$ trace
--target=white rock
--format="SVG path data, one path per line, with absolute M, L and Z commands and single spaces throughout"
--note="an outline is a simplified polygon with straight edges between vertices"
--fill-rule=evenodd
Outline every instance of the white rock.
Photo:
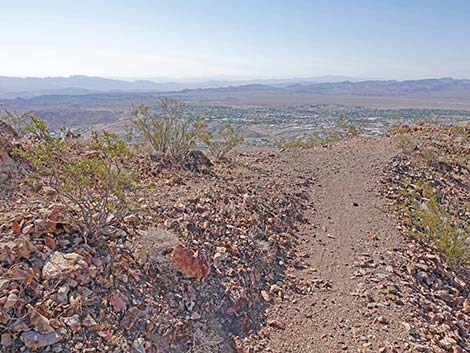
M 82 256 L 78 254 L 74 253 L 66 253 L 66 254 L 56 251 L 51 256 L 43 268 L 42 272 L 44 279 L 54 279 L 62 277 L 72 272 L 78 271 L 88 265 L 84 261 Z

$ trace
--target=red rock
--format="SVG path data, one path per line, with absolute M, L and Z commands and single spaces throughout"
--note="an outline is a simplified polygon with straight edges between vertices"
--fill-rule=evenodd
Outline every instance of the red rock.
M 210 267 L 205 257 L 200 250 L 194 251 L 185 248 L 181 245 L 177 245 L 174 249 L 172 253 L 172 260 L 178 270 L 185 276 L 189 278 L 196 278 L 200 280 L 207 278 L 210 272 Z
M 122 293 L 115 291 L 113 292 L 112 292 L 108 298 L 108 300 L 115 312 L 120 312 L 126 310 L 127 306 L 127 297 L 122 294 Z
M 44 236 L 44 244 L 52 250 L 55 250 L 56 248 L 56 243 L 54 239 L 46 236 L 45 238 Z

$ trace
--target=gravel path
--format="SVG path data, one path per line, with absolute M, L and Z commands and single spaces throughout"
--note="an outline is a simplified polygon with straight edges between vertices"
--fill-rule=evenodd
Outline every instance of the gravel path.
M 290 177 L 314 175 L 316 180 L 311 189 L 312 208 L 306 214 L 310 224 L 300 229 L 298 243 L 286 275 L 293 281 L 290 289 L 278 298 L 268 314 L 268 325 L 257 348 L 264 352 L 399 352 L 407 351 L 407 333 L 405 324 L 408 313 L 405 305 L 398 305 L 386 299 L 387 295 L 393 294 L 395 277 L 393 273 L 399 262 L 395 249 L 399 246 L 401 237 L 396 229 L 397 222 L 384 199 L 378 192 L 384 169 L 398 150 L 391 140 L 386 138 L 376 139 L 371 138 L 344 142 L 334 146 L 313 151 L 285 151 L 280 158 L 288 164 Z

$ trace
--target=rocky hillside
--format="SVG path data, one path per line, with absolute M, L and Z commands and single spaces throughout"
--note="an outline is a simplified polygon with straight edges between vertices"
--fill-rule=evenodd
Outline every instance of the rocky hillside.
M 3 188 L 0 209 L 0 296 L 1 352 L 38 351 L 87 352 L 244 352 L 244 338 L 266 323 L 265 308 L 270 305 L 273 287 L 283 283 L 287 254 L 291 248 L 297 226 L 304 221 L 302 214 L 307 202 L 303 193 L 309 181 L 308 177 L 289 180 L 289 188 L 281 188 L 284 183 L 276 163 L 263 166 L 262 162 L 275 156 L 261 152 L 241 155 L 234 161 L 203 167 L 196 161 L 186 170 L 138 154 L 133 157 L 140 186 L 130 195 L 129 212 L 119 223 L 111 214 L 104 230 L 97 236 L 83 237 L 76 216 L 60 196 L 42 180 L 31 181 L 18 173 L 9 173 L 11 188 Z M 6 152 L 8 165 L 14 158 Z
M 357 137 L 307 149 L 243 149 L 222 161 L 210 161 L 200 152 L 192 152 L 184 163 L 177 165 L 162 157 L 135 150 L 125 166 L 132 169 L 137 187 L 127 188 L 127 212 L 120 217 L 111 209 L 100 232 L 84 232 L 79 210 L 43 177 L 29 178 L 35 168 L 14 152 L 18 146 L 28 150 L 28 142 L 3 125 L 1 132 L 0 251 L 0 346 L 2 352 L 247 352 L 464 352 L 470 350 L 470 300 L 468 289 L 470 199 L 469 126 L 422 125 L 401 127 L 382 138 Z M 73 141 L 72 157 L 100 158 L 80 137 Z

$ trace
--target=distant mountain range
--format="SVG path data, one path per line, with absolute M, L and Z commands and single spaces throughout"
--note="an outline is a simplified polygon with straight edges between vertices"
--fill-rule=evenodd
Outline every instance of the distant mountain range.
M 28 77 L 24 78 L 0 76 L 0 97 L 7 98 L 14 98 L 19 97 L 28 98 L 41 95 L 53 95 L 57 94 L 76 95 L 100 92 L 121 91 L 153 91 L 160 90 L 159 86 L 156 82 L 142 80 L 130 82 L 121 80 L 110 79 L 98 77 L 82 76 L 58 77 L 50 77 L 42 78 Z
M 228 81 L 180 82 L 173 82 L 159 83 L 147 80 L 128 81 L 96 77 L 83 76 L 32 78 L 21 78 L 0 76 L 0 100 L 19 98 L 28 99 L 40 96 L 73 96 L 96 95 L 119 93 L 145 94 L 154 93 L 174 93 L 203 95 L 204 94 L 242 94 L 251 92 L 295 95 L 299 94 L 308 95 L 325 95 L 395 97 L 436 97 L 451 98 L 470 97 L 470 80 L 449 78 L 412 80 L 405 81 L 383 80 L 353 81 L 349 80 L 337 81 L 343 77 L 331 76 L 317 78 L 318 82 L 314 78 L 308 79 L 257 80 L 232 82 Z M 322 82 L 328 79 L 336 82 Z
M 235 82 L 212 81 L 184 83 L 177 82 L 159 83 L 144 80 L 132 81 L 81 76 L 74 76 L 66 78 L 22 78 L 0 77 L 0 117 L 3 110 L 15 112 L 29 112 L 47 120 L 55 128 L 66 126 L 85 127 L 94 125 L 109 126 L 129 119 L 129 107 L 133 104 L 142 104 L 153 105 L 162 96 L 177 98 L 194 105 L 237 106 L 255 106 L 332 105 L 340 105 L 350 107 L 364 106 L 397 109 L 407 108 L 426 109 L 450 109 L 470 111 L 470 80 L 454 79 L 450 78 L 400 81 L 370 80 L 366 81 L 312 82 L 308 79 L 294 80 L 271 80 Z
M 261 84 L 282 87 L 294 84 L 301 83 L 326 82 L 357 81 L 353 78 L 341 76 L 326 76 L 310 78 L 292 79 L 272 79 L 250 80 L 219 80 L 166 82 L 150 80 L 136 80 L 132 81 L 119 79 L 113 79 L 80 75 L 65 77 L 47 77 L 43 78 L 33 77 L 27 77 L 23 78 L 15 77 L 0 76 L 0 98 L 7 99 L 15 98 L 19 97 L 24 98 L 30 98 L 43 95 L 81 95 L 105 92 L 172 92 L 187 89 L 223 88 L 232 85 L 242 86 L 243 85 Z
M 304 85 L 299 84 L 286 87 L 291 91 L 298 93 L 323 94 L 333 95 L 337 94 L 344 95 L 384 96 L 404 96 L 418 94 L 451 93 L 461 93 L 463 92 L 470 93 L 470 80 L 460 80 L 449 78 L 444 78 L 440 79 L 429 79 L 401 81 L 367 81 L 355 82 L 319 83 Z
M 237 86 L 230 86 L 219 88 L 213 88 L 194 90 L 186 90 L 186 92 L 227 93 L 254 92 L 298 94 L 327 95 L 375 96 L 395 96 L 399 97 L 433 95 L 431 96 L 441 95 L 447 97 L 451 95 L 458 97 L 465 95 L 470 97 L 470 80 L 462 79 L 443 78 L 441 79 L 431 79 L 400 81 L 390 80 L 388 81 L 376 80 L 353 82 L 349 81 L 339 82 L 306 83 L 296 83 L 283 86 L 275 85 L 253 84 Z

